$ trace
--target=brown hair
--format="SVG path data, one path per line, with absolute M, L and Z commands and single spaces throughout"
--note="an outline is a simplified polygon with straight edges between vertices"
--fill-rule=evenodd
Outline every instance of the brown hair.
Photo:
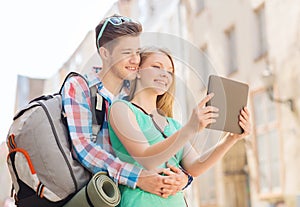
M 172 83 L 168 91 L 163 94 L 158 96 L 156 102 L 156 106 L 159 112 L 160 113 L 165 116 L 172 117 L 173 117 L 174 94 L 175 92 L 175 76 L 174 74 L 175 70 L 174 63 L 169 51 L 166 49 L 155 47 L 146 47 L 141 50 L 140 55 L 141 59 L 140 61 L 140 65 L 142 65 L 149 56 L 156 53 L 161 53 L 167 56 L 170 60 L 172 65 L 173 71 L 173 76 L 172 74 L 173 79 Z M 128 98 L 128 100 L 132 100 L 133 97 L 136 89 L 136 83 L 137 79 L 133 80 L 135 81 L 131 81 L 130 92 Z
M 107 23 L 106 27 L 105 27 L 101 37 L 100 38 L 98 42 L 98 36 L 104 23 L 110 18 L 115 17 L 124 17 L 116 14 L 113 15 L 104 19 L 97 25 L 95 29 L 96 37 L 96 46 L 98 51 L 98 44 L 100 48 L 101 47 L 120 37 L 127 35 L 132 36 L 138 36 L 142 31 L 142 26 L 140 23 L 133 21 L 123 21 L 122 24 L 118 25 L 114 25 L 110 23 Z M 127 17 L 123 18 L 129 19 L 131 19 Z

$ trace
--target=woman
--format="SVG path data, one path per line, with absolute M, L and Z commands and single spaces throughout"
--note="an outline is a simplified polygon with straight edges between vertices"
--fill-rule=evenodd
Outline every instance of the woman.
M 141 51 L 141 59 L 140 68 L 129 98 L 130 102 L 122 100 L 114 102 L 110 109 L 109 119 L 110 137 L 112 146 L 117 156 L 122 160 L 147 169 L 166 168 L 167 163 L 178 167 L 181 166 L 193 176 L 198 176 L 209 168 L 214 164 L 240 139 L 249 134 L 250 130 L 249 113 L 245 107 L 241 112 L 239 125 L 244 129 L 244 134 L 227 134 L 221 141 L 205 154 L 200 157 L 187 142 L 193 137 L 204 129 L 208 125 L 215 122 L 218 115 L 218 109 L 212 106 L 205 106 L 208 101 L 213 97 L 213 93 L 208 95 L 195 107 L 189 120 L 182 128 L 176 120 L 172 118 L 172 109 L 174 100 L 173 96 L 175 87 L 174 78 L 174 64 L 172 58 L 165 50 L 156 48 L 147 48 Z M 158 196 L 145 192 L 138 188 L 132 189 L 125 186 L 119 186 L 122 194 L 121 206 L 186 206 L 182 191 L 165 199 Z M 203 157 L 208 155 L 209 152 L 209 156 L 203 161 Z

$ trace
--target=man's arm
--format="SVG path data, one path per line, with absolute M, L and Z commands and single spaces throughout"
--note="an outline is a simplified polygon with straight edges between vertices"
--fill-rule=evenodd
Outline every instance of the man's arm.
M 92 141 L 92 116 L 89 89 L 84 80 L 78 77 L 72 77 L 65 85 L 63 92 L 63 106 L 67 117 L 68 125 L 75 155 L 82 165 L 92 172 L 95 173 L 99 171 L 104 171 L 108 172 L 110 177 L 116 182 L 134 188 L 137 186 L 145 191 L 162 196 L 166 197 L 177 192 L 182 189 L 183 182 L 186 185 L 185 177 L 180 174 L 176 173 L 171 176 L 160 176 L 157 172 L 142 170 L 134 165 L 127 163 L 121 161 L 110 153 L 103 149 L 100 145 L 96 144 Z M 165 170 L 164 174 L 168 174 Z
M 108 172 L 109 176 L 116 182 L 130 187 L 135 188 L 139 174 L 141 173 L 141 169 L 131 164 L 122 162 L 119 159 L 112 155 L 112 152 L 108 152 L 102 148 L 99 144 L 94 143 L 92 140 L 92 118 L 90 94 L 88 86 L 82 78 L 78 77 L 71 77 L 66 83 L 64 87 L 62 96 L 63 102 L 63 107 L 67 117 L 68 128 L 72 142 L 74 153 L 73 153 L 81 164 L 86 168 L 93 173 L 101 171 Z
M 143 170 L 140 175 L 138 179 L 137 186 L 143 190 L 151 193 L 166 198 L 171 195 L 173 195 L 180 191 L 186 186 L 187 186 L 188 180 L 188 176 L 180 169 L 173 166 L 169 165 L 170 169 L 160 169 L 156 171 L 151 171 Z

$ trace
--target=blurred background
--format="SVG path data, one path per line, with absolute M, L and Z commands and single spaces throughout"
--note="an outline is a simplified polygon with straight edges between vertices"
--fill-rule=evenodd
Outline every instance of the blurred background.
M 0 167 L 1 173 L 0 206 L 13 206 L 9 200 L 11 184 L 6 165 L 6 153 L 5 137 L 15 111 L 31 99 L 44 93 L 56 92 L 66 74 L 71 71 L 78 71 L 84 73 L 88 66 L 101 64 L 95 49 L 94 27 L 104 17 L 116 13 L 130 17 L 142 23 L 145 34 L 143 38 L 145 43 L 150 35 L 157 42 L 170 42 L 176 50 L 177 83 L 175 116 L 183 123 L 187 120 L 196 101 L 201 99 L 206 92 L 207 79 L 210 74 L 216 74 L 250 84 L 248 106 L 252 114 L 253 132 L 248 138 L 237 143 L 216 166 L 193 181 L 192 185 L 185 191 L 189 206 L 197 207 L 300 207 L 300 178 L 298 174 L 300 161 L 300 117 L 299 113 L 300 63 L 300 4 L 298 0 L 229 0 L 225 1 L 211 0 L 119 0 L 117 1 L 88 1 L 79 4 L 74 0 L 63 6 L 61 2 L 55 1 L 39 10 L 41 2 L 28 1 L 26 5 L 12 6 L 7 12 L 16 18 L 12 31 L 10 19 L 1 19 L 8 28 L 1 30 L 7 35 L 0 39 L 5 42 L 13 37 L 8 49 L 1 52 L 2 62 L 9 62 L 9 66 L 3 67 L 2 91 L 5 91 L 1 103 L 1 134 Z M 33 32 L 22 20 L 34 12 L 47 14 L 47 20 L 35 26 Z M 216 139 L 206 139 L 204 144 L 196 140 L 194 146 L 202 151 L 216 143 Z M 4 105 L 4 99 L 13 96 L 12 101 L 9 106 Z M 33 15 L 29 21 L 37 21 L 40 15 Z M 35 39 L 26 38 L 26 34 L 35 36 Z M 32 50 L 38 44 L 41 48 Z M 32 11 L 25 8 L 37 8 Z M 207 135 L 215 132 L 206 131 Z M 16 79 L 8 79 L 9 75 Z M 1 10 L 6 8 L 1 5 Z M 27 43 L 25 48 L 23 42 Z

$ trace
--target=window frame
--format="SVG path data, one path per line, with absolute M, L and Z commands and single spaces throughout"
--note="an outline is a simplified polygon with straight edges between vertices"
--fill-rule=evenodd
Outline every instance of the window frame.
M 226 62 L 226 72 L 228 76 L 233 75 L 233 74 L 238 72 L 239 71 L 237 53 L 237 34 L 236 30 L 235 25 L 230 25 L 224 32 L 224 33 L 226 40 L 226 48 L 225 52 Z
M 195 6 L 196 16 L 200 15 L 205 9 L 206 3 L 205 5 L 205 0 L 195 0 Z
M 253 11 L 255 18 L 256 33 L 255 38 L 255 49 L 254 60 L 255 62 L 260 60 L 261 59 L 262 59 L 268 55 L 268 47 L 267 36 L 266 19 L 265 4 L 263 3 L 256 8 Z
M 283 160 L 283 150 L 282 146 L 283 142 L 280 126 L 280 112 L 278 103 L 273 102 L 270 100 L 271 103 L 274 104 L 276 116 L 276 120 L 272 123 L 264 124 L 266 126 L 259 127 L 256 125 L 255 112 L 256 103 L 255 102 L 255 96 L 261 94 L 265 93 L 265 97 L 269 98 L 266 89 L 259 89 L 259 90 L 252 92 L 251 97 L 252 96 L 251 104 L 253 107 L 253 134 L 254 140 L 253 138 L 254 153 L 256 165 L 256 169 L 255 170 L 257 175 L 256 188 L 259 197 L 263 200 L 270 200 L 280 198 L 283 196 L 283 190 L 285 185 L 284 182 L 283 175 L 284 177 Z M 272 129 L 278 130 L 277 131 L 277 132 L 279 147 L 278 151 L 279 156 L 278 161 L 279 165 L 278 169 L 279 179 L 279 190 L 275 192 L 270 188 L 269 187 L 269 191 L 265 193 L 260 190 L 262 190 L 260 169 L 258 145 L 258 133 L 265 134 L 270 134 L 271 131 L 272 133 Z

